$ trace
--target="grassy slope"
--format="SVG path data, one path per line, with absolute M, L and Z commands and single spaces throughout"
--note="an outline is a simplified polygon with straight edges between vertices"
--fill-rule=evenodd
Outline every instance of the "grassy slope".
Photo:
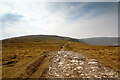
M 2 48 L 3 46 L 2 52 L 3 50 L 2 54 L 3 68 L 2 67 L 3 74 L 3 78 L 12 78 L 21 77 L 25 77 L 25 78 L 30 76 L 30 78 L 37 78 L 41 77 L 50 62 L 50 58 L 51 59 L 49 56 L 45 57 L 47 53 L 51 52 L 52 51 L 56 51 L 60 50 L 62 46 L 70 41 L 77 41 L 77 40 L 69 38 L 63 38 L 55 36 L 54 37 L 48 36 L 26 36 L 28 37 L 23 37 L 8 39 L 3 41 L 3 43 Z M 90 57 L 95 58 L 101 63 L 104 65 L 109 66 L 116 70 L 118 70 L 118 48 L 120 48 L 120 47 L 110 46 L 93 46 L 76 42 L 72 42 L 71 44 L 66 46 L 66 50 L 69 50 L 79 52 L 85 55 L 86 56 Z M 31 74 L 29 70 L 32 70 L 33 74 Z M 33 68 L 37 69 L 37 71 L 36 72 Z M 37 67 L 33 66 L 35 63 Z M 23 74 L 25 75 L 20 75 Z M 46 58 L 43 58 L 44 57 Z
M 60 48 L 68 41 L 62 40 L 54 40 L 50 39 L 40 38 L 40 41 L 39 41 L 36 39 L 27 39 L 27 41 L 24 37 L 22 40 L 22 38 L 18 41 L 9 40 L 3 41 L 3 43 L 2 48 L 3 46 L 2 52 L 3 50 L 2 54 L 3 68 L 2 67 L 3 75 L 2 73 L 4 79 L 5 78 L 12 78 L 21 77 L 21 76 L 26 78 L 27 77 L 30 75 L 33 77 L 37 76 L 35 75 L 32 76 L 29 72 L 29 70 L 27 74 L 30 74 L 25 76 L 20 75 L 22 74 L 27 71 L 27 68 L 31 67 L 29 68 L 33 69 L 31 68 L 35 66 L 30 66 L 30 65 L 35 63 L 37 64 L 39 63 L 36 63 L 37 59 L 44 57 L 44 55 L 52 51 L 56 51 L 60 50 Z M 35 71 L 40 73 L 39 74 L 37 77 L 40 77 L 49 63 L 50 59 L 48 55 L 46 58 L 41 60 L 41 63 L 39 59 L 39 61 L 42 66 L 38 67 L 39 71 Z

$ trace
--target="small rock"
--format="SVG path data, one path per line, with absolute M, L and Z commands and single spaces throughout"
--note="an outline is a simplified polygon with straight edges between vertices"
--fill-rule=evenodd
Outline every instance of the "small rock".
M 67 57 L 67 55 L 64 55 L 64 57 Z
M 75 68 L 79 69 L 77 70 L 82 69 L 84 68 L 81 66 L 79 66 Z
M 88 64 L 97 64 L 99 62 L 88 62 Z
M 78 71 L 78 73 L 81 73 L 81 71 Z
M 99 68 L 97 66 L 95 67 L 91 67 L 92 69 Z
M 81 60 L 80 65 L 83 65 L 85 63 L 82 61 Z
M 59 62 L 59 66 L 60 65 L 64 64 L 64 62 Z
M 72 63 L 77 62 L 79 61 L 76 60 L 71 60 Z
M 70 64 L 67 64 L 68 67 Z
M 74 59 L 80 59 L 78 57 L 74 57 Z
M 59 74 L 55 75 L 57 77 L 60 75 L 57 75 Z
M 81 76 L 84 76 L 84 74 L 81 74 Z
M 73 70 L 78 70 L 76 68 Z
M 69 76 L 71 74 L 66 74 L 66 76 Z

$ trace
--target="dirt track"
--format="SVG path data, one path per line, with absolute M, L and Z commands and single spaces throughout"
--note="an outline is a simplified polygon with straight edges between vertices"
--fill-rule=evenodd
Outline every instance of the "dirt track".
M 91 59 L 84 56 L 82 54 L 70 51 L 64 51 L 64 48 L 71 43 L 67 43 L 69 44 L 65 44 L 62 48 L 61 46 L 61 50 L 57 52 L 51 52 L 44 55 L 37 59 L 36 61 L 26 68 L 26 70 L 21 74 L 19 78 L 30 78 L 33 74 L 34 73 L 37 71 L 39 71 L 38 67 L 41 66 L 42 61 L 48 56 L 49 56 L 51 57 L 50 62 L 51 62 L 49 66 L 46 66 L 47 69 L 44 70 L 42 75 L 38 77 L 47 78 L 117 78 L 118 76 L 118 72 L 115 72 L 111 67 L 107 66 L 108 67 L 103 66 L 95 59 Z M 53 55 L 51 55 L 53 56 L 49 55 L 53 53 L 55 53 L 55 55 Z
M 118 77 L 118 73 L 114 71 L 111 67 L 107 66 L 109 67 L 102 66 L 96 59 L 91 59 L 86 57 L 79 53 L 67 51 L 64 51 L 64 47 L 67 45 L 63 46 L 61 50 L 57 52 L 56 53 L 53 57 L 52 55 L 52 60 L 50 66 L 49 64 L 48 70 L 44 75 L 43 77 L 48 78 L 116 78 Z
M 28 78 L 34 73 L 37 71 L 39 66 L 41 66 L 42 62 L 47 56 L 46 54 L 41 56 L 35 61 L 35 62 L 28 66 L 24 72 L 18 77 L 21 78 Z

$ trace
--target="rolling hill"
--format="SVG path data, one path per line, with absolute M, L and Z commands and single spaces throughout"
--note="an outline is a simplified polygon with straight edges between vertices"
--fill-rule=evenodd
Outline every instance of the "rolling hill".
M 27 36 L 24 36 L 11 38 L 6 39 L 2 40 L 4 44 L 5 41 L 5 43 L 10 42 L 10 43 L 19 42 L 27 42 L 25 41 L 30 42 L 38 42 L 44 40 L 48 40 L 46 39 L 50 40 L 48 39 L 57 40 L 65 40 L 69 41 L 80 42 L 79 40 L 74 38 L 64 37 L 53 35 L 31 35 Z
M 116 37 L 96 37 L 94 38 L 90 38 L 80 39 L 81 42 L 92 45 L 118 45 L 118 38 Z
M 53 59 L 53 56 L 57 55 L 58 52 L 62 50 L 61 49 L 64 51 L 70 51 L 74 54 L 76 52 L 79 54 L 83 54 L 84 56 L 98 60 L 99 63 L 104 66 L 109 66 L 111 69 L 118 70 L 118 50 L 120 47 L 120 46 L 109 46 L 103 45 L 105 46 L 97 45 L 93 45 L 83 44 L 86 42 L 82 41 L 85 39 L 78 39 L 66 37 L 62 37 L 53 35 L 31 35 L 29 36 L 24 36 L 11 38 L 2 40 L 2 49 L 1 48 L 0 50 L 2 50 L 2 76 L 4 78 L 41 78 L 46 72 L 48 68 L 49 64 L 51 64 L 51 60 Z
M 5 42 L 15 43 L 13 42 L 25 42 L 23 41 L 27 42 L 25 41 L 30 42 L 28 41 L 33 42 L 38 42 L 46 39 L 61 40 L 65 40 L 69 41 L 78 42 L 91 45 L 119 45 L 118 42 L 118 38 L 116 37 L 101 37 L 87 38 L 79 39 L 67 37 L 58 36 L 54 35 L 28 35 L 30 36 L 25 36 L 17 37 L 6 39 L 3 40 L 3 44 Z

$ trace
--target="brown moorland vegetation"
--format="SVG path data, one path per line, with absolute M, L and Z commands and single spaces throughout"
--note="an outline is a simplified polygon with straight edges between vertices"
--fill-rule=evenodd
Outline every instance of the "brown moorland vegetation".
M 35 41 L 25 41 L 25 40 L 22 42 L 17 42 L 3 41 L 2 50 L 2 77 L 5 78 L 15 78 L 19 77 L 24 78 L 28 78 L 30 75 L 33 79 L 34 78 L 40 77 L 43 73 L 48 64 L 49 64 L 50 58 L 48 55 L 49 52 L 59 51 L 61 47 L 62 46 L 68 41 L 62 40 L 58 40 L 46 39 L 48 40 Z M 35 71 L 37 72 L 34 74 L 33 74 Z M 35 74 L 37 73 L 40 73 L 36 75 Z M 40 71 L 37 71 L 35 70 L 39 70 Z M 25 75 L 22 75 L 23 74 Z
M 83 54 L 88 57 L 97 59 L 100 63 L 106 66 L 108 66 L 116 70 L 117 71 L 118 71 L 119 59 L 119 54 L 120 46 L 104 46 L 98 45 L 100 46 L 96 45 L 90 45 L 74 42 L 70 43 L 72 44 L 66 46 L 65 50 L 78 52 Z
M 4 40 L 2 42 L 2 77 L 5 78 L 39 78 L 43 75 L 46 70 L 46 69 L 50 63 L 51 57 L 49 56 L 55 55 L 53 54 L 57 53 L 55 52 L 60 50 L 62 46 L 70 42 L 70 40 L 68 39 L 57 39 L 55 36 L 55 38 L 37 37 L 23 37 L 19 38 L 15 38 Z M 120 47 L 120 46 L 105 46 L 89 45 L 77 42 L 72 42 L 72 39 L 71 42 L 69 45 L 66 45 L 65 50 L 69 51 L 73 51 L 78 52 L 88 57 L 97 59 L 100 63 L 106 66 L 108 66 L 118 71 L 118 57 L 119 59 L 118 55 Z M 52 54 L 49 54 L 50 53 Z

